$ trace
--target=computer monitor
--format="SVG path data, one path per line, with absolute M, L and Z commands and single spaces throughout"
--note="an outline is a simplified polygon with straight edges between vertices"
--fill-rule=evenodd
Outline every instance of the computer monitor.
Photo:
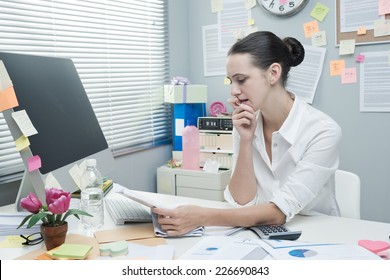
M 41 200 L 45 201 L 44 189 L 46 180 L 51 173 L 50 178 L 54 178 L 65 191 L 74 192 L 79 188 L 71 173 L 75 171 L 86 158 L 96 158 L 99 169 L 103 176 L 108 176 L 114 165 L 114 160 L 103 133 L 72 60 L 71 59 L 0 52 L 0 58 L 3 62 L 12 82 L 19 106 L 3 112 L 5 118 L 14 140 L 18 139 L 22 133 L 12 116 L 13 111 L 25 110 L 38 133 L 29 137 L 30 146 L 20 151 L 25 168 L 25 173 L 16 200 L 17 209 L 20 210 L 20 200 L 28 195 L 30 191 L 35 192 Z M 28 158 L 36 155 L 41 158 L 42 167 L 35 171 L 28 172 Z

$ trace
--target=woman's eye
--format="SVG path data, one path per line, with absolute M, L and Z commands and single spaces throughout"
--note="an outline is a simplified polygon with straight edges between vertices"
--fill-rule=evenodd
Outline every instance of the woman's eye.
M 243 84 L 246 80 L 246 78 L 242 79 L 238 79 L 237 81 L 239 84 Z

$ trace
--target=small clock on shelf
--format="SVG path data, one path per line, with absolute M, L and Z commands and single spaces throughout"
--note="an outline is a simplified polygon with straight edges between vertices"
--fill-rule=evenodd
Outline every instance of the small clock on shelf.
M 258 2 L 261 6 L 263 8 L 269 13 L 276 16 L 283 17 L 288 17 L 293 15 L 297 13 L 303 9 L 307 4 L 310 0 L 288 0 L 284 1 L 278 0 L 257 0 Z

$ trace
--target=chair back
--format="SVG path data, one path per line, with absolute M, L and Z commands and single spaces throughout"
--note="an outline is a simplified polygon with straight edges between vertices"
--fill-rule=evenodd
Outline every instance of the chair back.
M 359 176 L 353 173 L 347 171 L 341 170 L 337 170 L 335 174 L 335 192 L 336 200 L 338 204 L 340 209 L 340 213 L 342 217 L 360 219 L 360 204 L 361 184 Z

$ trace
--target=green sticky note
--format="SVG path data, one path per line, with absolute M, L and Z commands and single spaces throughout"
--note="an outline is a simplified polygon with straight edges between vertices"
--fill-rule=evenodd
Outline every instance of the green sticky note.
M 62 244 L 59 248 L 52 253 L 54 257 L 60 258 L 75 259 L 85 259 L 87 255 L 93 247 L 91 245 L 77 244 Z
M 323 4 L 319 2 L 318 2 L 310 14 L 310 16 L 319 21 L 322 22 L 326 16 L 329 12 L 329 8 Z

